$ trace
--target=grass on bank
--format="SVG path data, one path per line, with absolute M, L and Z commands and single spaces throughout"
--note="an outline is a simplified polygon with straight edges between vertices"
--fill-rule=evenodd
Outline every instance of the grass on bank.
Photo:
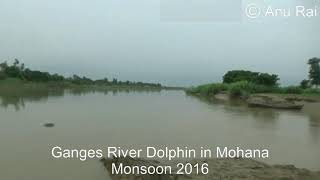
M 201 85 L 196 87 L 190 88 L 186 90 L 187 93 L 199 95 L 204 96 L 212 96 L 221 92 L 227 92 L 230 96 L 235 97 L 248 97 L 250 94 L 263 93 L 288 94 L 310 95 L 315 96 L 313 95 L 320 96 L 320 89 L 311 88 L 303 89 L 301 87 L 295 86 L 282 87 L 274 86 L 270 86 L 260 85 L 245 81 L 239 81 L 241 82 L 230 83 L 232 84 L 221 83 L 217 83 Z

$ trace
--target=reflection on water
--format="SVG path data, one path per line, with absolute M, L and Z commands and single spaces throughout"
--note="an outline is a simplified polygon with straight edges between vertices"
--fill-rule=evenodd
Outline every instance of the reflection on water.
M 1 106 L 6 108 L 11 105 L 18 111 L 26 106 L 26 103 L 31 102 L 43 101 L 43 102 L 47 101 L 49 96 L 52 97 L 61 97 L 64 95 L 64 91 L 62 90 L 56 90 L 52 91 L 44 91 L 34 92 L 26 91 L 22 93 L 16 94 L 6 94 L 4 95 L 0 93 L 0 98 Z
M 140 148 L 146 146 L 188 146 L 193 147 L 240 146 L 246 148 L 269 148 L 271 158 L 262 161 L 270 163 L 293 164 L 299 167 L 310 168 L 316 170 L 320 170 L 320 127 L 319 104 L 309 104 L 301 111 L 293 111 L 258 108 L 250 108 L 241 101 L 234 100 L 230 101 L 209 100 L 186 95 L 183 91 L 130 90 L 126 89 L 95 90 L 89 89 L 73 89 L 69 90 L 43 91 L 39 92 L 26 91 L 9 94 L 0 94 L 0 141 L 1 147 L 0 160 L 0 168 L 4 173 L 0 173 L 0 179 L 26 179 L 67 180 L 71 179 L 84 180 L 90 179 L 103 180 L 107 179 L 104 169 L 97 160 L 82 162 L 78 160 L 55 160 L 49 157 L 52 146 L 58 145 L 68 148 L 86 149 L 101 148 L 112 145 L 127 148 Z M 43 123 L 51 122 L 56 125 L 52 128 L 44 128 Z
M 320 103 L 314 103 L 306 105 L 305 111 L 306 115 L 307 113 L 309 117 L 309 129 L 311 136 L 315 143 L 319 142 L 320 140 L 320 110 L 319 112 L 320 107 Z
M 263 108 L 255 107 L 257 108 L 248 107 L 246 103 L 242 100 L 238 99 L 227 100 L 229 101 L 224 100 L 214 99 L 215 98 L 210 99 L 202 97 L 193 97 L 209 105 L 219 105 L 228 113 L 236 114 L 238 116 L 244 117 L 248 116 L 252 116 L 255 120 L 266 122 L 261 124 L 271 124 L 275 123 L 275 121 L 279 116 L 281 111 L 268 108 Z
M 314 142 L 317 143 L 320 141 L 320 118 L 318 117 L 314 117 L 313 119 L 311 115 L 310 118 L 309 123 L 310 121 L 309 128 L 310 134 Z
M 76 96 L 80 96 L 85 95 L 89 93 L 100 93 L 106 95 L 108 95 L 108 93 L 112 93 L 112 95 L 116 95 L 119 93 L 126 92 L 124 93 L 141 92 L 147 93 L 154 92 L 159 92 L 162 90 L 160 89 L 133 89 L 123 88 L 103 89 L 81 88 L 74 88 L 66 90 L 62 89 L 58 89 L 50 90 L 46 89 L 39 91 L 19 91 L 18 93 L 12 92 L 14 93 L 5 93 L 5 94 L 0 92 L 0 106 L 7 108 L 10 106 L 14 107 L 16 111 L 19 111 L 20 109 L 25 107 L 27 102 L 35 102 L 40 101 L 44 102 L 47 101 L 49 96 L 52 98 L 55 97 L 64 97 L 65 94 L 71 94 Z

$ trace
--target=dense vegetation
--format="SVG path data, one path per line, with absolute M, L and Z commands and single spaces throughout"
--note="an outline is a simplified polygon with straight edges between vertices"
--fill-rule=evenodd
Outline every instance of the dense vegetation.
M 97 85 L 120 86 L 132 86 L 147 87 L 151 87 L 162 88 L 161 84 L 126 81 L 120 81 L 114 78 L 110 81 L 106 78 L 97 80 L 93 80 L 85 76 L 81 77 L 77 75 L 72 76 L 67 78 L 61 75 L 57 74 L 52 74 L 45 72 L 35 70 L 31 70 L 28 68 L 26 68 L 24 64 L 19 62 L 19 60 L 15 59 L 12 65 L 8 65 L 8 63 L 4 62 L 0 64 L 0 80 L 4 80 L 8 78 L 14 78 L 19 79 L 23 81 L 29 82 L 33 82 L 52 83 L 52 82 L 65 84 L 84 85 Z
M 235 70 L 227 72 L 223 77 L 223 83 L 217 83 L 207 84 L 192 88 L 188 89 L 187 92 L 192 94 L 196 94 L 204 96 L 211 96 L 220 92 L 224 92 L 228 93 L 232 96 L 240 96 L 245 97 L 251 94 L 256 93 L 268 93 L 291 94 L 319 95 L 320 95 L 320 89 L 316 88 L 320 85 L 320 58 L 313 58 L 308 61 L 309 66 L 310 64 L 309 76 L 309 80 L 303 80 L 299 86 L 280 87 L 278 83 L 279 80 L 278 75 L 272 74 L 255 72 L 240 70 Z
M 240 82 L 230 83 L 231 84 L 223 83 L 216 83 L 201 85 L 194 88 L 191 88 L 187 90 L 188 93 L 201 95 L 202 96 L 211 96 L 221 92 L 225 92 L 234 97 L 246 97 L 250 95 L 250 94 L 261 93 L 268 93 L 289 94 L 294 94 L 315 95 L 320 95 L 320 90 L 315 88 L 311 88 L 303 89 L 297 86 L 280 87 L 278 86 L 268 86 L 255 84 L 247 81 L 238 81 Z
M 307 88 L 311 86 L 316 86 L 317 88 L 320 84 L 320 67 L 319 62 L 320 64 L 320 59 L 318 58 L 313 58 L 309 60 L 308 63 L 310 67 L 309 70 L 309 80 L 303 80 L 301 83 L 301 87 L 303 88 Z
M 256 84 L 270 86 L 276 86 L 277 84 L 278 79 L 279 81 L 278 75 L 272 74 L 255 72 L 240 70 L 234 70 L 226 73 L 223 77 L 223 83 L 234 83 L 236 82 L 245 81 Z

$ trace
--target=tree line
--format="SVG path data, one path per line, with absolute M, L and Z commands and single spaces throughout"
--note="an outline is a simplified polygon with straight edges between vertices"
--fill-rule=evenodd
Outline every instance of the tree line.
M 48 72 L 44 72 L 36 70 L 32 70 L 28 68 L 26 68 L 24 63 L 20 63 L 19 59 L 15 59 L 13 63 L 10 66 L 6 61 L 0 64 L 0 80 L 3 80 L 7 78 L 17 78 L 25 81 L 36 82 L 68 82 L 79 85 L 124 85 L 139 86 L 158 87 L 162 87 L 162 85 L 158 83 L 133 82 L 131 81 L 120 81 L 114 77 L 111 81 L 107 78 L 106 78 L 95 80 L 89 78 L 84 76 L 82 77 L 78 75 L 74 75 L 71 77 L 65 77 L 56 73 L 55 74 L 51 74 Z
M 313 86 L 318 87 L 320 84 L 320 58 L 311 58 L 313 59 L 309 59 L 307 64 L 309 65 L 309 79 L 307 79 L 303 80 L 300 84 L 301 88 L 305 88 L 303 89 L 309 88 Z
M 223 77 L 223 83 L 233 83 L 243 81 L 245 81 L 256 84 L 270 86 L 275 86 L 279 84 L 277 83 L 279 79 L 278 75 L 265 73 L 254 72 L 242 70 L 234 70 L 232 71 L 228 71 Z
M 245 81 L 259 85 L 272 86 L 278 86 L 278 82 L 280 79 L 277 74 L 272 74 L 256 72 L 241 70 L 231 70 L 233 71 L 228 71 L 223 77 L 223 83 L 227 83 L 229 84 L 242 81 Z M 318 58 L 313 58 L 308 60 L 307 64 L 309 65 L 309 79 L 306 79 L 300 82 L 300 88 L 305 89 L 314 87 L 318 87 L 320 84 L 320 59 Z

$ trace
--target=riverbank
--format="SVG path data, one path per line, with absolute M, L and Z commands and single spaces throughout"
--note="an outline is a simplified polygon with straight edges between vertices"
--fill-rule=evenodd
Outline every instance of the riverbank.
M 156 90 L 154 91 L 161 90 L 180 90 L 184 88 L 179 87 L 157 86 L 140 85 L 136 84 L 129 85 L 123 84 L 119 85 L 109 84 L 111 85 L 103 84 L 76 84 L 69 82 L 34 82 L 26 81 L 15 78 L 9 78 L 5 80 L 0 80 L 0 94 L 11 94 L 24 92 L 29 91 L 35 92 L 48 91 L 72 90 L 91 90 L 104 91 L 111 90 L 109 91 L 116 90 L 144 90 L 148 91 L 149 90 L 151 91 Z
M 229 84 L 225 83 L 218 83 L 206 84 L 195 87 L 190 88 L 186 90 L 187 93 L 196 95 L 205 96 L 213 96 L 221 92 L 226 93 L 233 97 L 240 97 L 245 98 L 252 94 L 276 94 L 284 96 L 282 97 L 288 96 L 292 97 L 294 94 L 298 98 L 308 98 L 308 99 L 316 97 L 320 97 L 320 89 L 314 88 L 310 88 L 302 89 L 301 87 L 295 86 L 282 87 L 276 86 L 269 86 L 256 84 L 245 81 L 241 81 Z
M 181 180 L 190 179 L 199 180 L 208 179 L 212 180 L 231 179 L 241 179 L 245 180 L 249 179 L 264 180 L 284 180 L 282 179 L 291 180 L 316 180 L 320 179 L 320 172 L 315 172 L 305 169 L 296 168 L 295 166 L 291 165 L 270 165 L 251 159 L 236 158 L 234 159 L 227 159 L 223 158 L 219 159 L 193 160 L 188 163 L 195 164 L 200 164 L 207 163 L 209 168 L 207 175 L 200 174 L 196 174 L 194 170 L 190 175 L 175 175 L 173 172 L 173 175 L 141 175 L 138 177 L 134 175 L 112 175 L 111 172 L 112 163 L 115 163 L 117 165 L 121 163 L 127 166 L 134 166 L 151 165 L 156 167 L 164 165 L 175 167 L 176 162 L 167 162 L 165 163 L 156 161 L 139 159 L 121 158 L 115 159 L 101 159 L 112 180 L 116 180 L 120 179 L 127 180 L 134 178 L 132 177 L 138 178 L 144 180 L 155 179 L 160 177 L 164 180 L 176 179 Z
M 186 93 L 191 95 L 203 97 L 210 99 L 213 98 L 221 100 L 239 99 L 242 100 L 251 106 L 265 107 L 267 108 L 290 109 L 302 109 L 305 103 L 316 102 L 320 102 L 320 90 L 311 88 L 307 89 L 302 89 L 298 87 L 283 87 L 269 86 L 259 85 L 244 81 L 239 82 L 228 84 L 222 83 L 210 84 L 202 85 L 197 87 L 191 88 L 186 90 Z
M 298 94 L 282 94 L 268 93 L 252 94 L 247 97 L 240 98 L 242 97 L 237 98 L 231 97 L 228 93 L 224 92 L 222 92 L 212 96 L 208 96 L 204 97 L 198 94 L 194 96 L 197 96 L 202 98 L 206 98 L 209 101 L 213 101 L 217 100 L 222 101 L 231 101 L 236 100 L 241 102 L 244 104 L 246 104 L 251 107 L 269 108 L 282 109 L 294 109 L 298 110 L 300 109 L 307 110 L 309 113 L 308 109 L 313 108 L 319 106 L 320 100 L 320 96 L 296 95 Z

